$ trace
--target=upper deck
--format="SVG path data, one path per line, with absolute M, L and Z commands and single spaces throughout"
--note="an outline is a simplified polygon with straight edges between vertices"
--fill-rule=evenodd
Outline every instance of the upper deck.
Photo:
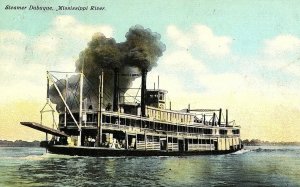
M 146 106 L 146 111 L 147 117 L 144 117 L 136 115 L 118 112 L 108 111 L 101 111 L 102 118 L 101 123 L 102 127 L 105 129 L 124 131 L 130 131 L 140 133 L 146 132 L 157 134 L 157 133 L 173 135 L 174 136 L 192 136 L 215 137 L 239 137 L 240 131 L 240 127 L 231 124 L 226 126 L 226 123 L 217 123 L 217 120 L 212 119 L 215 115 L 209 118 L 206 112 L 206 119 L 204 113 L 193 113 L 169 110 Z M 84 111 L 82 129 L 98 130 L 98 111 L 89 110 Z M 65 120 L 65 114 L 60 114 L 59 128 L 64 131 L 67 131 L 72 129 L 77 131 L 78 128 L 69 115 L 66 115 L 68 120 Z M 74 117 L 78 119 L 78 113 L 74 113 Z

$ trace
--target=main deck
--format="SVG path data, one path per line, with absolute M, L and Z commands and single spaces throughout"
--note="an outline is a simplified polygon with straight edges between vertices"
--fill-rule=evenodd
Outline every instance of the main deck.
M 115 149 L 138 150 L 148 150 L 174 152 L 205 151 L 224 151 L 237 150 L 241 148 L 241 144 L 239 130 L 240 127 L 231 125 L 226 125 L 226 123 L 219 123 L 217 119 L 211 119 L 205 120 L 197 118 L 197 114 L 166 110 L 161 110 L 155 109 L 157 113 L 160 112 L 160 116 L 166 116 L 166 118 L 143 117 L 119 112 L 107 111 L 101 111 L 101 122 L 98 126 L 98 113 L 93 111 L 85 111 L 85 120 L 82 126 L 82 140 L 81 145 L 86 146 L 96 146 L 96 143 L 90 143 L 90 139 L 96 141 L 97 137 L 96 136 L 101 124 L 102 147 L 110 147 Z M 78 128 L 72 120 L 65 120 L 65 115 L 61 113 L 59 126 L 60 130 L 70 134 L 77 135 L 73 133 L 78 132 Z M 75 135 L 72 140 L 74 145 L 78 144 Z M 147 107 L 147 111 L 151 111 L 153 114 L 153 107 Z M 168 116 L 178 116 L 170 120 L 168 120 Z

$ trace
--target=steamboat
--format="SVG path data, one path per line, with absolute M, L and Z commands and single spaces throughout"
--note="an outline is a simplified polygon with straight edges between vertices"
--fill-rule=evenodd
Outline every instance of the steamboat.
M 240 126 L 236 125 L 234 121 L 229 121 L 228 116 L 228 111 L 226 108 L 224 116 L 222 109 L 191 109 L 189 104 L 186 109 L 180 110 L 172 110 L 171 103 L 166 102 L 167 91 L 158 87 L 151 89 L 146 89 L 147 71 L 143 70 L 140 75 L 141 77 L 141 82 L 139 90 L 139 101 L 129 102 L 120 98 L 119 75 L 118 71 L 113 72 L 114 86 L 112 96 L 112 104 L 103 102 L 105 90 L 103 87 L 104 77 L 104 71 L 100 72 L 99 80 L 98 99 L 97 107 L 88 104 L 87 99 L 83 95 L 83 82 L 84 77 L 83 73 L 77 73 L 79 85 L 78 104 L 77 108 L 71 107 L 67 97 L 71 94 L 61 91 L 53 77 L 53 72 L 47 72 L 47 102 L 41 112 L 41 122 L 20 122 L 21 124 L 46 133 L 46 141 L 41 142 L 41 146 L 46 148 L 50 153 L 71 155 L 104 157 L 109 156 L 179 156 L 213 154 L 228 154 L 239 150 L 243 148 L 240 137 Z M 49 111 L 54 112 L 49 96 L 49 82 L 52 84 L 64 105 L 64 110 L 58 111 L 59 121 L 56 128 L 43 125 L 43 114 L 47 104 L 51 107 Z M 68 87 L 67 80 L 64 86 Z M 50 133 L 52 138 L 47 139 Z

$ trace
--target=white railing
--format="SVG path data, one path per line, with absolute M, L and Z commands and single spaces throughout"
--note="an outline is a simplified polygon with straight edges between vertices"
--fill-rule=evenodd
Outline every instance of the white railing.
M 190 144 L 188 145 L 188 149 L 189 151 L 204 150 L 214 150 L 215 148 L 216 147 L 212 144 Z

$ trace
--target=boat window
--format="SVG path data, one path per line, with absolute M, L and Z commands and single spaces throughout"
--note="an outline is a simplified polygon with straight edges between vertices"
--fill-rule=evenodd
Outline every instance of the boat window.
M 144 141 L 144 136 L 142 135 L 137 135 L 137 140 L 140 141 Z
M 152 136 L 148 135 L 147 136 L 147 140 L 148 142 L 152 142 Z
M 178 142 L 177 138 L 173 138 L 173 143 L 177 143 Z
M 160 93 L 159 96 L 159 100 L 164 100 L 164 96 L 163 93 Z
M 64 114 L 60 114 L 62 115 L 59 115 L 59 119 L 60 123 L 64 123 Z
M 107 123 L 111 123 L 110 118 L 109 116 L 105 116 L 105 122 Z M 112 117 L 112 121 L 114 122 L 111 122 L 115 124 L 116 120 L 116 118 L 114 117 Z

